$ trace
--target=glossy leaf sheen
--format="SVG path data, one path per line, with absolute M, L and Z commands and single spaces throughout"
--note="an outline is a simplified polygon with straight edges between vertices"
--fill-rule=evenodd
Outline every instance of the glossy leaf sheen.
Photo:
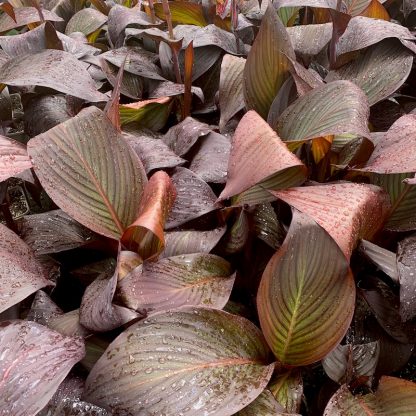
M 355 300 L 355 289 L 354 280 L 346 259 L 337 245 L 327 232 L 306 215 L 295 211 L 288 234 L 283 244 L 269 262 L 263 274 L 257 297 L 257 307 L 262 330 L 269 345 L 281 363 L 292 366 L 307 365 L 320 360 L 339 343 L 347 330 L 352 318 Z
M 110 238 L 118 238 L 137 217 L 141 195 L 147 180 L 142 164 L 135 153 L 121 137 L 104 114 L 97 107 L 88 107 L 76 116 L 29 141 L 28 150 L 34 162 L 35 170 L 43 186 L 56 204 L 77 221 L 94 231 Z
M 34 322 L 17 320 L 0 322 L 0 337 L 2 341 L 0 347 L 0 377 L 2 381 L 0 385 L 0 406 L 2 414 L 15 416 L 36 415 L 47 403 L 72 367 L 76 363 L 84 356 L 85 352 L 83 341 L 79 339 L 66 337 L 41 325 Z
M 268 365 L 268 349 L 259 330 L 249 320 L 217 310 L 198 308 L 185 308 L 169 312 L 158 313 L 132 326 L 113 341 L 91 371 L 87 379 L 84 397 L 88 400 L 116 413 L 126 413 L 137 416 L 144 412 L 155 415 L 163 413 L 188 416 L 218 414 L 230 416 L 252 402 L 264 389 L 271 375 L 274 365 Z M 222 389 L 212 388 L 216 385 Z

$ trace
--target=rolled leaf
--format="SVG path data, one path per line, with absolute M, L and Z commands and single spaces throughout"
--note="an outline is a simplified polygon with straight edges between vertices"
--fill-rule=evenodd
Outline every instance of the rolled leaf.
M 19 302 L 38 290 L 53 283 L 47 279 L 42 265 L 38 262 L 30 248 L 12 231 L 0 223 L 0 313 Z
M 138 217 L 124 232 L 121 239 L 122 244 L 130 250 L 137 252 L 143 259 L 147 259 L 157 256 L 164 248 L 164 228 L 167 217 L 173 206 L 176 196 L 176 190 L 169 176 L 164 171 L 158 171 L 151 177 L 144 190 L 139 209 Z
M 22 56 L 11 59 L 0 67 L 0 82 L 7 85 L 17 86 L 21 87 L 26 86 L 40 86 L 49 88 L 92 102 L 106 101 L 109 98 L 96 90 L 95 84 L 85 67 L 70 53 L 58 50 L 50 49 L 35 54 Z
M 330 135 L 349 133 L 368 137 L 369 131 L 367 126 L 369 114 L 369 107 L 367 98 L 361 89 L 349 81 L 335 81 L 314 89 L 299 98 L 282 113 L 275 128 L 279 136 L 285 141 L 302 141 Z
M 387 216 L 390 206 L 388 197 L 382 189 L 373 185 L 346 183 L 334 183 L 332 184 L 320 185 L 309 187 L 296 188 L 280 191 L 270 191 L 276 196 L 295 208 L 309 215 L 330 234 L 342 250 L 347 258 L 350 258 L 352 252 L 360 238 L 371 238 L 379 230 Z
M 261 23 L 260 29 L 248 55 L 244 71 L 244 94 L 246 105 L 248 109 L 254 109 L 262 118 L 266 119 L 271 104 L 284 82 L 289 76 L 289 69 L 290 65 L 289 58 L 295 59 L 295 55 L 289 37 L 273 6 L 269 5 Z
M 269 262 L 263 274 L 257 297 L 257 307 L 262 331 L 270 347 L 281 363 L 291 366 L 307 365 L 320 360 L 332 350 L 341 341 L 349 326 L 353 315 L 355 299 L 355 289 L 354 280 L 345 257 L 335 242 L 326 231 L 305 214 L 295 211 L 286 240 Z M 292 257 L 295 251 L 297 257 Z
M 36 292 L 36 293 L 26 319 L 27 320 L 33 321 L 43 325 L 48 326 L 48 322 L 55 317 L 63 314 L 63 312 L 52 300 L 44 291 L 40 290 Z
M 143 166 L 135 153 L 121 137 L 104 114 L 97 107 L 88 107 L 76 116 L 46 132 L 30 140 L 28 144 L 28 151 L 34 162 L 35 170 L 43 186 L 56 204 L 77 221 L 94 231 L 108 237 L 118 239 L 124 231 L 137 217 L 141 195 L 147 181 Z
M 196 416 L 204 412 L 229 416 L 242 409 L 255 399 L 264 389 L 275 366 L 268 364 L 268 349 L 259 330 L 248 320 L 222 311 L 200 308 L 185 308 L 178 310 L 156 314 L 132 326 L 113 341 L 91 371 L 87 379 L 84 399 L 116 413 L 129 413 L 135 415 L 145 412 L 156 414 L 163 412 Z M 221 391 L 211 389 L 214 384 L 221 383 Z M 168 389 L 174 394 L 165 394 Z
M 249 190 L 250 198 L 259 203 L 264 193 L 264 189 L 281 189 L 300 184 L 306 179 L 306 169 L 302 162 L 287 149 L 287 147 L 265 121 L 254 111 L 249 111 L 241 120 L 233 136 L 231 152 L 228 164 L 227 184 L 219 197 L 220 201 Z M 268 164 L 263 163 L 266 157 Z
M 70 370 L 85 354 L 84 344 L 81 339 L 66 337 L 39 324 L 29 321 L 17 321 L 5 321 L 0 324 L 0 336 L 2 341 L 0 348 L 0 373 L 2 381 L 0 388 L 0 408 L 4 414 L 17 415 L 22 415 L 26 414 L 35 415 L 46 405 Z
M 201 306 L 209 308 L 222 309 L 229 299 L 235 278 L 232 274 L 231 265 L 220 257 L 209 254 L 198 253 L 183 255 L 161 259 L 156 262 L 145 262 L 142 267 L 138 267 L 119 284 L 119 290 L 125 304 L 133 309 L 148 313 L 178 308 L 182 306 Z
M 32 164 L 26 150 L 26 146 L 21 143 L 7 137 L 0 135 L 0 182 L 1 182 L 22 172 L 27 169 L 31 168 Z

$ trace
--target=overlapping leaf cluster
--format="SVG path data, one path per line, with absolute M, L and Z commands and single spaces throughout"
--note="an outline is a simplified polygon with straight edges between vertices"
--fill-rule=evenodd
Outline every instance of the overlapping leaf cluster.
M 13 0 L 0 4 L 0 221 L 0 414 L 16 416 L 53 415 L 212 416 L 251 415 L 416 415 L 416 392 L 413 351 L 416 340 L 416 101 L 414 90 L 415 17 L 413 1 L 343 0 L 203 1 L 39 1 Z

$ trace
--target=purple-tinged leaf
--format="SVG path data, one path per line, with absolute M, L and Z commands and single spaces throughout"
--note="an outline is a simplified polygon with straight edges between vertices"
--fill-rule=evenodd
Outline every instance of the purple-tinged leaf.
M 321 226 L 326 230 L 337 243 L 348 259 L 360 238 L 371 238 L 379 230 L 387 216 L 390 206 L 388 195 L 380 188 L 372 185 L 343 182 L 335 183 L 330 184 L 302 187 L 279 191 L 270 191 L 277 197 L 298 210 L 311 216 Z
M 86 354 L 82 339 L 66 337 L 39 324 L 29 321 L 5 321 L 0 324 L 0 337 L 2 341 L 0 348 L 0 373 L 1 377 L 0 390 L 0 407 L 3 414 L 14 415 L 35 415 L 46 405 L 70 370 Z
M 71 416 L 111 416 L 111 414 L 102 408 L 87 402 L 72 398 L 64 398 L 60 403 L 53 407 L 50 407 L 50 412 L 54 412 L 52 414 L 50 413 L 41 414 L 38 416 L 56 416 L 60 415 Z
M 220 82 L 219 87 L 219 105 L 221 113 L 219 125 L 221 132 L 229 120 L 237 113 L 245 107 L 243 87 L 243 80 L 244 68 L 246 61 L 244 58 L 226 54 L 223 58 L 221 66 Z
M 161 254 L 160 258 L 196 253 L 210 253 L 220 240 L 226 231 L 226 227 L 219 227 L 215 229 L 207 231 L 188 230 L 165 232 L 165 249 Z
M 176 190 L 173 182 L 166 173 L 162 171 L 157 171 L 149 180 L 145 187 L 141 200 L 137 219 L 126 228 L 121 238 L 122 244 L 128 249 L 137 252 L 143 260 L 157 257 L 164 248 L 164 230 L 166 221 L 176 198 Z
M 9 85 L 22 87 L 27 86 L 40 86 L 49 88 L 92 102 L 106 101 L 109 98 L 96 90 L 95 84 L 85 67 L 70 53 L 58 50 L 49 49 L 35 54 L 22 56 L 11 59 L 0 67 L 0 82 Z
M 237 253 L 243 250 L 248 240 L 250 232 L 250 225 L 247 213 L 245 209 L 241 208 L 237 208 L 234 212 L 235 214 L 234 221 L 228 229 L 226 233 L 223 237 L 219 245 L 220 251 L 228 255 Z
M 285 231 L 276 214 L 273 207 L 269 202 L 265 204 L 260 204 L 255 206 L 252 213 L 253 230 L 257 237 L 276 250 L 279 248 L 284 239 Z
M 66 26 L 65 33 L 67 36 L 74 32 L 80 32 L 87 36 L 91 34 L 102 27 L 107 21 L 107 16 L 99 11 L 90 7 L 89 8 L 85 8 L 77 12 L 69 21 Z
M 0 182 L 1 182 L 22 172 L 27 169 L 29 169 L 33 166 L 27 153 L 26 146 L 14 140 L 4 136 L 0 136 Z
M 353 396 L 345 384 L 332 396 L 325 409 L 324 416 L 343 416 L 347 415 L 362 416 L 374 416 L 384 414 L 391 416 L 397 416 L 412 415 L 416 408 L 416 383 L 392 377 L 383 376 L 380 381 L 377 391 L 366 395 L 359 395 Z
M 235 279 L 235 274 L 232 275 L 231 265 L 220 257 L 214 255 L 198 253 L 183 255 L 161 259 L 156 262 L 145 262 L 142 266 L 135 269 L 119 283 L 118 289 L 125 304 L 132 309 L 147 313 L 173 309 L 183 306 L 201 306 L 209 308 L 222 309 L 228 301 Z
M 281 404 L 284 408 L 285 412 L 292 414 L 299 413 L 302 400 L 303 392 L 303 384 L 301 372 L 299 369 L 290 369 L 292 370 L 282 371 L 273 377 L 268 387 L 280 405 Z
M 290 58 L 295 59 L 295 54 L 288 35 L 273 6 L 270 4 L 262 20 L 260 29 L 248 55 L 244 70 L 244 81 L 243 83 L 244 95 L 247 108 L 255 110 L 261 117 L 266 118 L 273 100 L 286 79 L 289 77 Z
M 22 238 L 31 248 L 35 254 L 45 254 L 56 253 L 85 245 L 94 239 L 94 235 L 91 231 L 75 221 L 61 210 L 54 210 L 43 213 L 28 215 L 22 219 L 20 233 Z
M 279 9 L 283 7 L 300 7 L 304 6 L 322 8 L 337 9 L 337 0 L 276 0 L 273 4 L 276 9 Z
M 52 284 L 46 277 L 44 270 L 37 260 L 29 247 L 12 231 L 0 223 L 0 313 L 21 301 L 33 293 L 42 288 Z
M 177 167 L 171 178 L 177 193 L 176 199 L 166 222 L 166 228 L 171 229 L 184 224 L 187 222 L 217 209 L 216 200 L 216 196 L 208 184 L 197 176 L 191 171 L 185 168 Z
M 377 366 L 380 352 L 380 346 L 378 341 L 368 343 L 352 345 L 351 344 L 343 345 L 339 345 L 322 360 L 323 367 L 326 373 L 331 379 L 340 384 L 349 383 L 355 379 L 362 377 L 368 378 L 368 385 L 371 386 L 371 382 Z
M 269 262 L 263 274 L 257 296 L 257 307 L 262 331 L 271 349 L 282 364 L 293 366 L 307 365 L 320 360 L 338 345 L 348 329 L 353 315 L 355 300 L 355 290 L 354 279 L 345 256 L 329 234 L 307 215 L 295 210 L 288 234 L 283 244 Z M 292 255 L 296 252 L 296 258 Z
M 7 13 L 3 13 L 0 17 L 0 33 L 8 32 L 8 31 L 30 24 L 35 23 L 39 23 L 41 20 L 38 12 L 35 7 L 19 7 L 14 9 L 16 21 L 12 19 Z M 44 19 L 48 21 L 58 22 L 62 22 L 64 20 L 53 12 L 47 10 L 43 10 Z
M 273 395 L 269 390 L 265 389 L 255 400 L 246 407 L 235 414 L 235 416 L 284 416 L 285 411 L 283 407 L 276 400 Z
M 33 321 L 43 325 L 47 326 L 50 320 L 55 317 L 63 314 L 63 312 L 52 300 L 44 291 L 40 290 L 36 292 L 36 293 L 26 319 L 27 320 Z
M 189 169 L 206 182 L 211 183 L 225 183 L 227 178 L 227 168 L 231 145 L 229 138 L 215 132 L 211 132 L 207 136 L 203 137 L 199 140 L 199 146 L 196 153 L 192 158 Z
M 275 365 L 269 365 L 269 351 L 259 330 L 248 320 L 219 310 L 200 308 L 183 308 L 175 311 L 158 313 L 132 326 L 113 341 L 91 371 L 87 379 L 84 399 L 103 407 L 115 413 L 137 415 L 141 413 L 158 414 L 166 412 L 176 415 L 182 413 L 191 416 L 207 413 L 230 416 L 251 403 L 265 388 Z M 221 386 L 221 390 L 213 389 L 213 385 Z M 173 394 L 166 394 L 167 389 Z
M 178 156 L 182 156 L 186 154 L 201 136 L 205 136 L 211 132 L 210 128 L 207 124 L 199 122 L 191 117 L 187 117 L 186 119 L 170 128 L 168 132 L 164 135 L 163 140 Z
M 79 309 L 76 309 L 69 312 L 59 315 L 50 318 L 47 323 L 48 327 L 66 336 L 73 337 L 82 337 L 84 338 L 90 336 L 90 331 L 82 325 L 80 323 L 80 316 Z
M 279 189 L 299 185 L 306 179 L 306 168 L 300 160 L 289 151 L 287 147 L 265 121 L 254 111 L 249 111 L 241 120 L 233 136 L 231 152 L 228 165 L 227 183 L 218 200 L 224 200 L 244 192 L 245 197 L 256 204 L 264 197 L 265 189 Z M 264 164 L 264 160 L 269 161 Z
M 400 286 L 400 314 L 404 322 L 415 317 L 416 315 L 416 240 L 416 236 L 411 236 L 399 242 L 397 253 L 397 268 Z
M 36 172 L 44 188 L 57 205 L 65 212 L 79 222 L 94 231 L 108 237 L 118 239 L 124 231 L 137 217 L 141 196 L 147 180 L 143 167 L 138 157 L 113 127 L 102 111 L 95 107 L 88 107 L 71 119 L 30 140 L 28 144 L 29 153 L 33 160 Z

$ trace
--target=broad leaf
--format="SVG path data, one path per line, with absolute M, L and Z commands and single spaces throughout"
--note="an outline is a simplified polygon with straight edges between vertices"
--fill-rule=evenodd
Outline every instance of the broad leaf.
M 274 8 L 270 4 L 261 23 L 260 29 L 248 55 L 244 71 L 244 95 L 247 108 L 256 110 L 263 118 L 267 118 L 268 111 L 273 100 L 282 85 L 289 75 L 290 62 L 288 58 L 295 59 L 295 55 L 285 28 L 279 18 Z
M 299 98 L 282 113 L 275 128 L 280 137 L 285 141 L 303 141 L 320 137 L 350 133 L 368 137 L 369 133 L 367 125 L 369 114 L 369 107 L 367 98 L 361 89 L 349 81 L 335 81 L 314 89 Z
M 26 150 L 26 146 L 14 140 L 4 136 L 0 136 L 0 182 L 1 182 L 22 172 L 27 169 L 31 169 L 32 165 Z
M 50 318 L 47 323 L 48 327 L 66 336 L 75 337 L 87 337 L 91 335 L 91 332 L 82 325 L 80 323 L 80 312 L 78 308 L 69 312 L 59 315 Z
M 337 80 L 347 80 L 351 81 L 363 89 L 367 96 L 370 106 L 386 98 L 397 90 L 406 80 L 411 70 L 413 61 L 413 56 L 411 52 L 400 45 L 396 39 L 389 39 L 379 43 L 374 46 L 367 49 L 360 57 L 336 70 L 330 72 L 326 79 L 327 82 Z
M 97 107 L 88 107 L 76 116 L 46 132 L 30 140 L 28 146 L 29 153 L 34 162 L 35 170 L 44 188 L 58 206 L 69 215 L 79 222 L 97 233 L 113 238 L 119 238 L 127 227 L 137 218 L 140 200 L 147 179 L 142 165 L 136 154 L 121 137 L 104 114 Z
M 231 265 L 220 257 L 209 254 L 199 254 L 182 255 L 162 259 L 156 262 L 145 262 L 142 267 L 137 267 L 119 283 L 119 290 L 125 304 L 133 309 L 148 313 L 178 308 L 182 306 L 203 306 L 209 308 L 222 309 L 228 301 L 235 278 L 232 274 Z
M 52 300 L 44 291 L 40 290 L 36 292 L 36 293 L 27 316 L 26 315 L 26 320 L 34 321 L 42 325 L 48 326 L 48 322 L 55 317 L 63 314 L 63 312 Z
M 350 258 L 352 251 L 360 238 L 369 239 L 379 230 L 387 216 L 390 206 L 388 197 L 382 189 L 372 185 L 348 183 L 334 183 L 329 184 L 296 188 L 279 191 L 271 191 L 275 196 L 297 209 L 309 215 L 330 234 L 342 250 L 347 258 Z
M 84 343 L 80 339 L 66 337 L 39 324 L 29 321 L 5 321 L 0 323 L 0 337 L 2 341 L 0 348 L 0 373 L 2 381 L 0 388 L 0 406 L 2 413 L 13 415 L 35 415 L 46 405 L 70 370 L 85 354 Z
M 91 34 L 101 28 L 107 21 L 107 16 L 99 11 L 90 7 L 91 8 L 86 8 L 79 11 L 70 19 L 66 26 L 65 33 L 67 36 L 74 32 L 80 32 L 87 36 Z
M 325 409 L 324 416 L 342 416 L 349 414 L 356 416 L 375 416 L 381 414 L 385 414 L 391 416 L 411 416 L 416 408 L 416 384 L 409 381 L 403 380 L 398 378 L 383 376 L 380 381 L 377 391 L 363 396 L 361 395 L 353 396 L 345 385 L 340 388 L 332 397 Z
M 121 239 L 122 244 L 128 249 L 136 252 L 144 259 L 155 257 L 164 249 L 164 228 L 166 220 L 176 198 L 176 190 L 169 176 L 164 171 L 157 171 L 150 179 L 146 185 L 143 193 L 139 209 L 138 217 L 124 232 Z
M 235 416 L 278 416 L 283 415 L 284 409 L 275 399 L 272 394 L 269 390 L 265 389 L 255 400 L 242 410 L 235 414 Z
M 264 390 L 275 365 L 268 365 L 268 349 L 259 330 L 249 320 L 217 310 L 200 308 L 185 308 L 173 311 L 158 313 L 130 327 L 113 341 L 91 371 L 86 382 L 85 399 L 116 413 L 127 413 L 137 415 L 144 412 L 156 414 L 166 413 L 195 415 L 204 413 L 231 416 L 254 400 Z M 213 389 L 212 385 L 221 385 L 221 390 Z M 117 370 L 112 370 L 115 363 Z
M 25 86 L 40 86 L 49 88 L 92 102 L 106 101 L 108 97 L 97 91 L 94 82 L 82 63 L 69 53 L 63 51 L 50 49 L 31 55 L 27 55 L 11 59 L 0 67 L 0 82 L 9 85 L 22 87 Z
M 303 392 L 303 384 L 301 370 L 296 369 L 285 371 L 281 371 L 273 377 L 271 382 L 268 387 L 279 403 L 284 407 L 285 411 L 291 414 L 299 412 L 302 400 Z
M 301 184 L 306 179 L 306 168 L 300 160 L 289 151 L 287 147 L 265 121 L 254 111 L 249 111 L 241 120 L 233 136 L 231 152 L 228 164 L 228 170 L 226 187 L 220 195 L 219 200 L 223 200 L 244 192 L 244 194 L 240 199 L 252 200 L 256 203 L 262 202 L 265 193 L 264 189 L 281 189 Z M 262 162 L 266 157 L 268 161 L 267 165 Z
M 19 302 L 38 290 L 44 287 L 53 284 L 47 278 L 44 270 L 37 260 L 29 247 L 14 233 L 1 223 L 0 225 L 0 313 Z
M 223 58 L 221 66 L 221 71 L 219 89 L 219 106 L 221 111 L 221 115 L 219 125 L 221 131 L 230 119 L 237 113 L 244 108 L 245 105 L 243 87 L 243 74 L 246 61 L 244 58 L 226 54 Z
M 291 227 L 283 244 L 270 261 L 263 274 L 257 297 L 257 306 L 261 327 L 269 345 L 281 363 L 291 366 L 307 365 L 320 360 L 332 350 L 341 340 L 349 327 L 353 314 L 355 299 L 355 289 L 354 280 L 345 257 L 329 234 L 305 214 L 294 211 Z M 292 257 L 295 251 L 297 257 Z

